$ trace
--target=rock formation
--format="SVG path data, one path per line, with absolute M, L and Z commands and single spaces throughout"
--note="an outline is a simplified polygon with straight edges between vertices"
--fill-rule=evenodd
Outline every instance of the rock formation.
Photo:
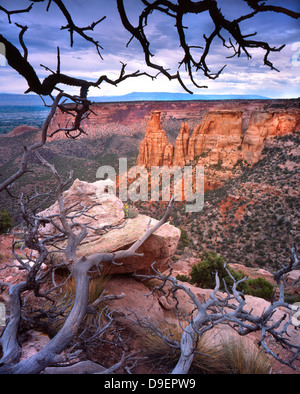
M 138 159 L 138 165 L 143 165 L 148 168 L 148 163 L 151 166 L 162 166 L 164 163 L 164 156 L 165 150 L 168 144 L 166 135 L 164 130 L 161 129 L 160 115 L 160 111 L 152 111 L 150 120 L 149 120 L 147 125 L 145 138 L 142 142 L 140 146 L 139 154 Z
M 135 218 L 126 218 L 123 202 L 116 196 L 112 193 L 103 192 L 103 181 L 99 181 L 92 183 L 85 182 L 76 179 L 70 189 L 63 193 L 64 204 L 68 215 L 74 214 L 76 209 L 81 210 L 85 207 L 93 207 L 87 212 L 88 216 L 77 217 L 75 222 L 84 223 L 89 223 L 88 233 L 86 237 L 79 246 L 77 252 L 78 257 L 104 252 L 112 252 L 122 249 L 126 249 L 143 235 L 151 219 L 150 226 L 158 222 L 145 215 L 138 214 Z M 166 269 L 170 259 L 175 252 L 181 234 L 179 229 L 167 223 L 166 223 L 149 237 L 138 250 L 138 253 L 144 253 L 143 257 L 132 257 L 124 259 L 121 265 L 110 265 L 109 270 L 109 274 L 131 273 L 135 272 L 144 273 L 151 269 L 151 264 L 155 262 L 158 269 Z M 57 202 L 39 214 L 44 216 L 56 214 L 60 211 Z M 54 233 L 58 230 L 51 223 L 47 223 L 41 232 L 41 236 L 45 236 Z M 61 243 L 59 247 L 66 247 L 65 243 Z
M 174 147 L 172 143 L 170 142 L 165 148 L 164 152 L 163 165 L 166 166 L 171 167 L 173 164 L 174 151 Z
M 237 149 L 241 145 L 242 137 L 242 113 L 237 111 L 214 111 L 206 114 L 202 122 L 195 128 L 189 143 L 188 154 L 188 161 L 198 160 L 199 164 L 203 165 L 207 164 L 214 165 L 221 163 L 226 167 L 234 165 L 241 156 L 241 152 Z
M 250 164 L 253 164 L 258 161 L 265 144 L 266 139 L 290 133 L 299 130 L 299 122 L 300 118 L 299 113 L 277 112 L 264 112 L 254 111 L 251 117 L 249 127 L 245 133 L 242 146 L 243 155 L 243 159 Z
M 99 136 L 110 135 L 116 133 L 124 135 L 132 135 L 136 133 L 141 133 L 141 127 L 147 126 L 145 120 L 152 111 L 160 111 L 166 120 L 173 120 L 182 121 L 188 117 L 190 123 L 190 127 L 195 127 L 206 113 L 212 110 L 227 109 L 231 109 L 233 105 L 236 110 L 243 111 L 245 117 L 248 118 L 253 110 L 259 110 L 270 102 L 270 100 L 235 100 L 234 103 L 230 100 L 223 101 L 219 100 L 200 100 L 196 101 L 162 101 L 158 102 L 152 101 L 138 102 L 120 102 L 94 103 L 91 107 L 92 111 L 89 116 L 82 121 L 82 127 L 88 133 L 80 138 L 99 138 Z M 58 108 L 49 128 L 49 134 L 61 127 L 69 127 L 74 120 L 72 116 Z M 65 139 L 64 133 L 58 133 L 54 135 L 53 139 Z M 69 104 L 71 108 L 74 105 Z
M 171 142 L 167 142 L 166 133 L 161 128 L 160 111 L 153 111 L 147 126 L 146 135 L 140 146 L 138 164 L 149 168 L 153 166 L 182 166 L 195 162 L 205 166 L 218 165 L 225 169 L 230 170 L 240 160 L 251 165 L 258 161 L 267 139 L 293 132 L 298 131 L 300 120 L 299 111 L 295 110 L 288 111 L 284 109 L 280 111 L 253 111 L 250 117 L 248 129 L 243 133 L 243 112 L 235 110 L 220 110 L 207 112 L 200 123 L 195 128 L 190 138 L 189 133 L 189 125 L 184 121 L 174 146 Z
M 189 127 L 188 123 L 184 122 L 182 124 L 180 132 L 176 140 L 175 145 L 173 163 L 174 166 L 184 166 L 186 163 L 187 158 L 188 154 L 189 140 Z

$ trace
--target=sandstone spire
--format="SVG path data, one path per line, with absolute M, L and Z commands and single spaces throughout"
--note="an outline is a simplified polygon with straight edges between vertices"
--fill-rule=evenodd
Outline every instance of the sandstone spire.
M 180 132 L 177 138 L 175 143 L 174 154 L 173 165 L 184 166 L 186 163 L 187 158 L 188 154 L 189 134 L 189 127 L 188 123 L 184 122 L 185 123 L 182 123 Z
M 166 147 L 164 152 L 163 165 L 166 166 L 171 167 L 174 163 L 173 164 L 174 151 L 174 147 L 172 143 L 170 141 Z
M 144 166 L 148 168 L 152 166 L 162 166 L 164 163 L 164 157 L 165 149 L 168 143 L 165 131 L 161 129 L 160 115 L 160 111 L 152 111 L 150 119 L 147 125 L 145 138 L 142 142 L 140 146 L 138 158 L 138 165 Z

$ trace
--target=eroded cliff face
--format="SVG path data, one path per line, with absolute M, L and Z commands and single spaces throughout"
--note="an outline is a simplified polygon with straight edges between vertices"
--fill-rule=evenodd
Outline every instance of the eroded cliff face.
M 244 135 L 242 146 L 243 159 L 249 164 L 253 164 L 258 161 L 265 144 L 266 139 L 291 133 L 299 130 L 300 117 L 299 113 L 279 112 L 260 112 L 256 111 L 251 115 L 249 126 Z
M 202 122 L 196 126 L 190 136 L 188 123 L 183 122 L 174 147 L 171 142 L 168 143 L 165 131 L 161 129 L 160 111 L 153 111 L 148 122 L 145 139 L 141 142 L 138 159 L 138 164 L 146 167 L 166 165 L 170 166 L 183 166 L 187 164 L 196 163 L 206 166 L 212 166 L 217 165 L 225 170 L 231 170 L 239 160 L 252 165 L 258 161 L 267 139 L 293 132 L 299 131 L 300 117 L 299 111 L 295 110 L 290 112 L 285 110 L 276 112 L 266 111 L 254 111 L 251 115 L 247 130 L 243 134 L 243 112 L 232 110 L 209 111 L 203 118 Z
M 203 120 L 194 130 L 189 142 L 188 155 L 188 160 L 189 162 L 197 160 L 199 164 L 203 165 L 207 164 L 214 165 L 221 163 L 226 167 L 232 167 L 241 157 L 241 153 L 239 149 L 242 139 L 242 112 L 238 111 L 214 111 L 207 113 Z

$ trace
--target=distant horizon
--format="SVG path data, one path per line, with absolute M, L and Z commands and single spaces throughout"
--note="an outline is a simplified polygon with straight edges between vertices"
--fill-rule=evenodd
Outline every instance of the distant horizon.
M 241 93 L 230 93 L 226 94 L 222 93 L 195 93 L 191 94 L 184 92 L 159 91 L 132 91 L 127 93 L 116 94 L 88 95 L 87 99 L 88 98 L 102 98 L 107 97 L 112 98 L 117 97 L 138 96 L 147 95 L 151 96 L 160 95 L 166 95 L 178 97 L 180 96 L 189 98 L 198 97 L 212 97 L 210 96 L 218 97 L 222 97 L 226 96 L 231 97 L 231 96 L 242 97 L 260 97 L 264 99 L 279 99 L 277 100 L 286 99 L 296 99 L 300 97 L 296 95 L 292 96 L 285 97 L 273 96 L 268 96 L 264 95 L 259 92 L 256 93 L 252 92 L 251 94 Z M 28 97 L 32 98 L 34 97 L 39 98 L 40 96 L 34 93 L 20 93 L 4 92 L 0 91 L 0 96 L 9 96 L 24 97 L 24 98 Z M 44 99 L 49 97 L 47 96 L 43 96 Z
M 206 93 L 193 92 L 192 94 L 182 91 L 184 92 L 162 91 L 134 91 L 122 92 L 121 89 L 117 89 L 121 94 L 104 93 L 98 95 L 94 92 L 87 97 L 120 97 L 136 94 L 161 94 L 184 95 L 192 97 L 197 96 L 241 96 L 258 96 L 270 99 L 295 99 L 300 97 L 300 93 L 289 96 L 275 96 L 263 94 L 262 92 L 255 92 L 251 91 L 251 93 L 228 93 L 226 94 L 218 92 L 213 91 L 209 92 L 205 89 Z M 0 95 L 15 95 L 22 96 L 26 97 L 31 96 L 39 97 L 39 95 L 34 93 L 35 92 L 30 93 L 20 92 L 12 92 L 0 91 Z M 43 96 L 43 98 L 47 97 L 49 96 Z
M 141 101 L 199 101 L 202 99 L 203 101 L 218 100 L 263 100 L 291 100 L 300 98 L 298 97 L 269 97 L 258 94 L 198 94 L 200 93 L 193 94 L 173 92 L 134 92 L 117 95 L 104 95 L 87 97 L 96 103 L 110 102 Z M 40 102 L 43 105 L 41 98 L 35 94 L 12 93 L 0 92 L 0 106 L 19 105 L 39 105 Z M 4 103 L 4 99 L 9 97 L 8 103 Z M 46 101 L 48 102 L 50 98 L 46 97 Z

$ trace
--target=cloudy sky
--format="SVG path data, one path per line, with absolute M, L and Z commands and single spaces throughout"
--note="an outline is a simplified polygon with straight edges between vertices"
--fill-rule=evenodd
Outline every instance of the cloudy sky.
M 56 70 L 56 47 L 60 46 L 61 60 L 61 72 L 73 76 L 95 81 L 102 73 L 113 79 L 118 77 L 122 62 L 127 64 L 127 72 L 139 70 L 155 74 L 155 71 L 148 69 L 145 65 L 142 50 L 138 43 L 133 40 L 127 49 L 126 45 L 131 36 L 121 25 L 115 0 L 65 0 L 64 3 L 78 26 L 87 26 L 106 15 L 106 19 L 91 32 L 87 32 L 104 47 L 101 53 L 103 60 L 99 57 L 94 46 L 75 34 L 73 48 L 70 48 L 70 37 L 67 30 L 61 30 L 61 26 L 66 25 L 66 20 L 53 2 L 46 13 L 47 1 L 35 3 L 30 13 L 12 16 L 12 24 L 8 23 L 7 15 L 0 11 L 0 34 L 11 41 L 22 51 L 18 38 L 20 29 L 15 25 L 16 22 L 29 27 L 24 37 L 29 52 L 28 59 L 35 68 L 41 80 L 49 74 L 40 64 Z M 224 48 L 220 39 L 216 40 L 207 61 L 211 71 L 218 71 L 223 65 L 227 65 L 220 77 L 214 81 L 209 80 L 199 73 L 196 79 L 200 85 L 206 84 L 209 89 L 198 89 L 189 82 L 183 70 L 181 75 L 188 87 L 198 94 L 252 94 L 270 97 L 300 97 L 300 21 L 274 13 L 263 13 L 250 21 L 242 22 L 242 31 L 246 34 L 257 32 L 255 39 L 268 42 L 272 46 L 287 45 L 282 51 L 273 53 L 269 58 L 280 73 L 263 65 L 263 51 L 255 49 L 251 50 L 252 59 L 248 60 L 245 55 L 239 58 L 227 59 L 232 53 Z M 183 58 L 174 26 L 174 20 L 159 13 L 152 13 L 146 32 L 156 60 L 173 72 L 177 72 L 178 62 Z M 165 76 L 159 76 L 155 81 L 145 77 L 131 79 L 121 83 L 116 87 L 102 83 L 101 89 L 90 90 L 90 96 L 121 95 L 133 92 L 184 92 L 181 86 L 175 81 L 170 82 Z M 187 16 L 184 21 L 190 28 L 185 32 L 191 46 L 203 43 L 203 33 L 210 34 L 214 28 L 207 13 L 195 16 Z M 26 83 L 16 72 L 6 65 L 0 67 L 0 93 L 23 93 L 28 87 Z M 244 0 L 217 0 L 226 18 L 231 20 L 250 11 Z M 125 0 L 132 25 L 137 25 L 138 13 L 141 9 L 140 0 Z M 0 5 L 9 10 L 26 8 L 31 2 L 27 0 L 0 0 Z M 281 5 L 298 12 L 300 8 L 299 0 L 266 0 L 267 4 Z M 68 92 L 77 93 L 79 91 L 68 88 Z

